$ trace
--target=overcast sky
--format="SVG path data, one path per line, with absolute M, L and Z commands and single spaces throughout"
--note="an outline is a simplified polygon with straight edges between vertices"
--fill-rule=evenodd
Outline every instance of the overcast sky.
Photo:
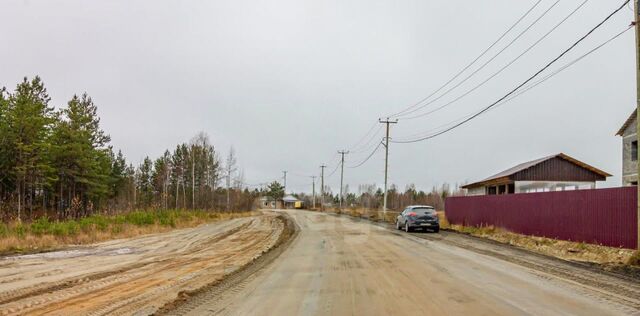
M 328 164 L 327 174 L 336 166 L 338 149 L 352 149 L 379 117 L 395 113 L 429 95 L 482 52 L 536 2 L 507 0 L 473 1 L 377 0 L 194 1 L 124 0 L 119 1 L 3 0 L 0 6 L 0 85 L 13 89 L 23 76 L 42 76 L 56 107 L 62 107 L 74 93 L 89 92 L 98 106 L 103 128 L 112 136 L 112 144 L 137 165 L 145 155 L 153 157 L 204 130 L 223 155 L 234 145 L 248 184 L 281 178 L 283 170 L 289 170 L 288 190 L 311 191 L 311 179 L 304 176 L 319 174 L 319 164 Z M 563 152 L 615 175 L 599 187 L 621 185 L 621 138 L 613 136 L 635 107 L 634 36 L 633 30 L 533 90 L 451 132 L 428 141 L 411 144 L 393 144 L 390 148 L 390 180 L 402 189 L 410 182 L 425 190 L 445 182 L 453 184 L 479 180 L 521 162 Z M 540 44 L 484 86 L 437 113 L 417 119 L 403 120 L 391 130 L 395 140 L 433 129 L 485 107 L 527 78 L 621 5 L 622 1 L 591 0 Z M 584 0 L 561 0 L 550 12 L 476 76 L 418 114 L 446 103 L 477 85 L 520 54 L 578 6 Z M 564 65 L 627 27 L 634 17 L 627 7 L 552 68 Z M 362 183 L 383 185 L 384 153 L 381 149 L 362 168 L 345 168 L 345 180 L 353 192 Z M 557 0 L 542 0 L 538 7 L 481 61 L 489 59 Z M 357 154 L 347 155 L 348 167 L 365 159 L 383 134 L 379 134 Z M 339 189 L 339 171 L 326 180 L 336 193 Z

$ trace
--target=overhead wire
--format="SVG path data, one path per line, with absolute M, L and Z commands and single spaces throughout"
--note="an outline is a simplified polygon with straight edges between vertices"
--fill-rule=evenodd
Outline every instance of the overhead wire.
M 524 14 L 501 35 L 488 47 L 479 55 L 472 61 L 464 67 L 457 73 L 440 87 L 423 99 L 399 112 L 386 116 L 388 117 L 397 117 L 414 108 L 425 102 L 433 96 L 439 92 L 460 76 L 467 70 L 483 57 L 505 37 L 509 33 L 533 11 L 543 0 L 538 0 L 534 5 L 527 10 Z
M 621 36 L 625 33 L 633 28 L 633 24 L 622 31 L 616 34 L 610 38 L 575 59 L 538 80 L 526 86 L 510 97 L 504 100 L 490 110 L 494 110 L 518 97 L 552 78 L 595 52 Z M 401 137 L 399 139 L 404 139 L 419 136 L 429 135 L 434 132 L 439 130 L 444 127 L 457 123 L 473 115 L 471 114 L 429 130 L 414 134 Z
M 416 139 L 403 141 L 391 141 L 395 143 L 414 143 L 423 141 L 437 137 L 461 126 L 483 114 L 504 100 L 508 98 L 524 86 L 533 80 L 539 75 L 550 67 L 572 50 L 599 28 L 625 7 L 631 0 L 626 0 L 623 4 L 611 13 L 604 19 L 591 29 L 584 35 L 575 42 L 534 74 L 496 101 L 485 107 L 464 120 L 450 127 L 432 135 Z
M 328 178 L 329 178 L 334 175 L 339 168 L 341 164 L 339 162 L 335 168 L 327 177 Z
M 372 147 L 372 144 L 374 144 L 374 140 L 376 140 L 383 129 L 383 125 L 379 125 L 379 126 L 375 133 L 372 134 L 368 141 L 359 147 L 357 148 L 352 149 L 349 151 L 353 154 L 359 154 L 364 152 L 368 152 Z
M 625 33 L 633 28 L 635 26 L 630 26 L 625 29 L 589 51 L 574 60 L 537 81 L 529 85 L 501 103 L 492 109 L 493 110 L 498 108 L 504 104 L 514 99 L 550 79 L 558 74 L 574 65 L 580 61 L 611 42 L 621 36 Z
M 378 126 L 378 122 L 376 121 L 369 129 L 365 135 L 361 138 L 353 145 L 349 148 L 353 149 L 357 148 L 370 134 L 371 132 L 375 130 L 376 126 Z
M 357 168 L 365 164 L 378 150 L 382 144 L 382 142 L 379 142 L 378 144 L 372 152 L 361 162 L 354 166 L 348 166 L 348 168 L 355 169 L 353 168 Z
M 470 74 L 464 78 L 464 79 L 453 86 L 434 99 L 431 100 L 411 110 L 406 112 L 399 116 L 395 116 L 398 118 L 402 118 L 407 115 L 414 113 L 438 101 L 465 83 L 473 77 L 479 72 L 492 62 L 511 46 L 549 13 L 561 0 L 557 0 L 548 8 L 536 19 L 531 23 L 504 47 Z
M 483 86 L 497 76 L 503 72 L 521 58 L 528 53 L 551 34 L 556 30 L 585 5 L 589 0 L 585 0 L 580 3 L 578 7 L 577 7 L 545 34 L 516 57 L 489 77 L 461 95 L 454 99 L 434 109 L 427 112 L 408 117 L 403 117 L 402 120 L 410 120 L 418 118 L 424 117 L 431 114 L 443 109 L 453 104 L 467 96 Z

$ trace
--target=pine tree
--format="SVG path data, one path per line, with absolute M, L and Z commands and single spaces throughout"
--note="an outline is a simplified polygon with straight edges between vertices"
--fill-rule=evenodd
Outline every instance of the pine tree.
M 153 192 L 152 173 L 153 163 L 149 157 L 145 157 L 145 158 L 141 164 L 138 168 L 137 173 L 138 200 L 139 200 L 138 206 L 144 208 L 148 208 L 152 206 L 153 198 Z
M 8 172 L 10 177 L 15 178 L 16 205 L 16 218 L 21 221 L 23 208 L 26 206 L 30 213 L 33 209 L 37 191 L 42 192 L 52 179 L 48 177 L 53 171 L 48 160 L 50 148 L 49 138 L 52 125 L 55 121 L 54 109 L 48 105 L 50 98 L 44 85 L 40 78 L 36 77 L 30 81 L 25 77 L 17 87 L 14 93 L 9 96 L 6 114 L 7 129 L 5 136 L 10 148 L 9 156 L 13 157 Z
M 127 165 L 126 160 L 122 152 L 118 151 L 117 155 L 113 155 L 113 151 L 110 149 L 111 154 L 112 158 L 110 190 L 111 196 L 113 198 L 125 193 L 127 178 Z
M 160 201 L 163 208 L 168 209 L 169 184 L 171 171 L 171 154 L 166 150 L 162 157 L 159 158 L 154 161 L 154 169 L 152 175 L 152 180 L 155 194 Z
M 10 153 L 11 149 L 8 139 L 8 130 L 7 113 L 9 105 L 9 101 L 6 88 L 2 87 L 0 90 L 0 203 L 4 200 L 9 192 L 13 190 L 12 183 L 13 183 L 9 177 L 11 166 L 11 161 L 12 161 Z
M 69 204 L 72 199 L 77 199 L 81 201 L 83 214 L 91 213 L 92 205 L 98 204 L 105 198 L 109 196 L 111 191 L 110 183 L 112 178 L 112 157 L 111 149 L 106 146 L 110 139 L 100 128 L 100 120 L 97 114 L 97 108 L 90 97 L 86 93 L 79 97 L 75 95 L 68 103 L 68 107 L 60 112 L 60 118 L 54 128 L 53 137 L 53 158 L 56 169 L 59 174 L 59 180 L 57 184 L 61 201 L 65 200 L 65 188 L 67 188 L 66 197 L 66 203 L 61 203 L 63 207 Z

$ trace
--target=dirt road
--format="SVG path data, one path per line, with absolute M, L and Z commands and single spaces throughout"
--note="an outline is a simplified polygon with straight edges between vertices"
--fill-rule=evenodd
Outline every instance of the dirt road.
M 640 286 L 637 282 L 552 259 L 521 252 L 512 248 L 479 241 L 464 236 L 443 234 L 415 234 L 409 235 L 364 221 L 305 211 L 288 211 L 300 228 L 299 234 L 289 247 L 272 263 L 243 279 L 219 289 L 201 293 L 168 314 L 195 315 L 221 314 L 226 315 L 578 315 L 640 315 Z
M 31 315 L 51 314 L 56 315 L 145 315 L 153 313 L 165 304 L 174 300 L 179 293 L 196 289 L 214 283 L 255 259 L 274 245 L 283 231 L 284 223 L 272 213 L 264 215 L 205 225 L 195 228 L 125 240 L 113 241 L 92 246 L 63 251 L 6 258 L 0 259 L 0 315 L 26 314 Z

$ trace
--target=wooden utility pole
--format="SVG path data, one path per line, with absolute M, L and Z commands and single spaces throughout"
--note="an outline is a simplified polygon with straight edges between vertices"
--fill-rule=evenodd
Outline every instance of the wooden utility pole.
M 287 171 L 283 171 L 284 178 L 283 176 L 284 182 L 284 192 L 285 196 L 286 196 L 287 178 Z
M 325 194 L 324 189 L 324 170 L 326 167 L 326 165 L 322 165 L 320 166 L 321 170 L 321 210 L 324 211 L 324 198 Z
M 386 135 L 384 140 L 385 152 L 385 166 L 384 187 L 384 191 L 383 212 L 383 217 L 386 218 L 387 207 L 388 187 L 388 158 L 389 148 L 390 124 L 397 124 L 399 120 L 392 121 L 388 118 L 385 120 L 379 119 L 379 122 L 386 125 Z
M 316 176 L 311 176 L 312 180 L 312 208 L 315 209 L 316 205 L 315 180 L 318 177 Z
M 634 21 L 636 37 L 636 43 L 635 47 L 636 51 L 636 79 L 637 93 L 636 97 L 637 101 L 637 118 L 636 116 L 638 132 L 640 129 L 640 25 L 638 22 L 638 17 L 640 17 L 639 0 L 634 0 Z M 638 187 L 638 197 L 637 224 L 637 248 L 640 249 L 640 184 Z M 640 163 L 638 163 L 637 170 L 640 178 Z
M 341 156 L 341 172 L 340 189 L 339 206 L 339 210 L 342 211 L 343 195 L 343 188 L 344 168 L 344 156 L 350 152 L 348 151 L 343 150 L 338 152 Z

